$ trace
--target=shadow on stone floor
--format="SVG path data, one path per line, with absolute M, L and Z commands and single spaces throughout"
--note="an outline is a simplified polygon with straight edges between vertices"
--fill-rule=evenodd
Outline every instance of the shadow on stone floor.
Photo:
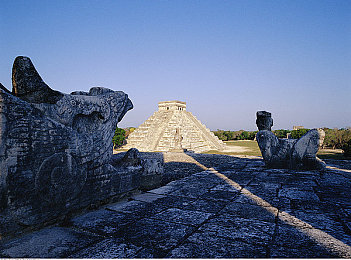
M 278 238 L 272 240 L 279 240 L 282 234 L 281 230 L 287 230 L 292 228 L 309 237 L 320 245 L 325 249 L 340 257 L 351 256 L 351 241 L 350 237 L 351 233 L 350 224 L 351 217 L 350 213 L 351 201 L 348 195 L 351 185 L 351 171 L 347 169 L 342 169 L 333 167 L 333 172 L 303 171 L 303 172 L 280 169 L 265 169 L 261 172 L 249 171 L 255 175 L 250 181 L 244 169 L 226 174 L 222 174 L 212 168 L 214 174 L 221 178 L 226 179 L 227 183 L 241 190 L 242 195 L 232 202 L 247 202 L 251 204 L 260 206 L 273 215 L 276 215 L 277 233 L 275 234 Z M 243 212 L 248 209 L 241 209 L 237 206 L 234 206 L 236 212 Z M 208 164 L 208 159 L 204 161 Z M 345 166 L 345 161 L 341 166 Z M 241 175 L 245 176 L 244 180 Z
M 186 169 L 194 166 L 183 179 L 174 180 L 159 188 L 133 196 L 130 200 L 108 205 L 98 210 L 92 211 L 73 218 L 68 225 L 48 228 L 21 237 L 0 245 L 0 256 L 5 257 L 25 257 L 126 258 L 149 258 L 153 257 L 190 258 L 217 258 L 260 257 L 351 257 L 351 237 L 350 228 L 351 218 L 350 179 L 342 175 L 335 169 L 328 169 L 323 173 L 312 171 L 301 172 L 276 169 L 265 169 L 261 160 L 224 156 L 189 154 L 180 163 L 164 157 L 165 167 Z

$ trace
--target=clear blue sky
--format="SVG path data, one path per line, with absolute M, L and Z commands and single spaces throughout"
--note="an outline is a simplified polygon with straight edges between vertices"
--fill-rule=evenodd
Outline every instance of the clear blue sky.
M 255 115 L 257 110 L 271 111 L 274 121 L 274 129 L 286 128 L 291 129 L 293 125 L 302 125 L 309 128 L 318 127 L 351 127 L 351 0 L 314 1 L 306 0 L 282 1 L 243 1 L 237 0 L 187 1 L 132 1 L 73 1 L 30 1 L 2 0 L 0 8 L 0 81 L 11 90 L 11 69 L 14 58 L 19 55 L 29 56 L 46 83 L 54 89 L 67 93 L 76 90 L 87 90 L 93 86 L 102 86 L 126 92 L 134 104 L 134 109 L 128 112 L 118 126 L 138 126 L 157 110 L 157 102 L 168 100 L 187 101 L 187 109 L 211 129 L 245 130 L 256 130 Z

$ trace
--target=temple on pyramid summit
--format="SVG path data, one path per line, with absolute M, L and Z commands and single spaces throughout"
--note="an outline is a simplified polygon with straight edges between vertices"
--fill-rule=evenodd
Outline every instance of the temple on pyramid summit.
M 169 151 L 174 152 L 179 152 L 185 150 L 197 152 L 202 152 L 212 150 L 217 150 L 221 151 L 225 148 L 225 144 L 204 125 L 190 112 L 186 111 L 186 102 L 176 101 L 166 101 L 158 103 L 158 111 L 154 112 L 148 119 L 130 134 L 127 140 L 127 144 L 123 148 L 129 149 L 132 148 L 136 148 L 140 151 L 145 152 L 149 152 L 156 151 L 165 152 Z

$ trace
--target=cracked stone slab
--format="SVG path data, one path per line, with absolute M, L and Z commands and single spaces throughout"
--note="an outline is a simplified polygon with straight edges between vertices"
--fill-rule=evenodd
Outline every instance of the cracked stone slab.
M 333 237 L 339 240 L 350 247 L 349 250 L 350 254 L 351 252 L 351 238 L 348 232 L 345 232 L 345 230 L 343 226 L 334 226 L 334 230 L 332 231 L 326 230 L 328 231 L 325 231 Z M 349 257 L 351 258 L 351 253 Z
M 236 192 L 217 190 L 211 190 L 201 195 L 201 199 L 213 200 L 218 201 L 223 201 L 228 202 L 232 200 L 236 197 L 237 197 L 239 193 L 237 190 Z
M 6 242 L 0 243 L 0 257 L 19 258 L 64 258 L 68 255 L 101 239 L 99 237 L 79 232 L 74 231 L 70 229 L 62 227 L 52 227 L 48 228 L 45 228 L 39 231 L 24 235 L 19 238 L 15 238 Z
M 257 205 L 263 207 L 272 207 L 272 205 L 267 201 L 256 195 L 246 192 L 247 194 L 242 193 L 233 200 L 232 202 L 242 203 L 245 204 L 249 203 L 250 204 Z
M 127 213 L 134 213 L 144 209 L 148 204 L 147 202 L 141 201 L 133 200 L 131 201 L 123 201 L 107 205 L 106 208 L 106 209 L 113 210 L 118 212 Z
M 245 186 L 249 184 L 255 177 L 255 176 L 249 174 L 251 173 L 244 172 L 246 173 L 239 172 L 241 173 L 229 174 L 226 176 L 231 179 L 233 181 L 242 186 Z
M 336 174 L 332 174 L 328 173 L 324 173 L 322 178 L 318 180 L 319 188 L 317 192 L 318 196 L 324 201 L 327 201 L 332 204 L 338 204 L 342 206 L 342 207 L 351 208 L 350 191 L 351 187 L 351 183 L 348 178 L 345 178 Z
M 166 208 L 165 206 L 158 206 L 158 205 L 154 203 L 150 203 L 142 201 L 133 200 L 131 201 L 126 202 L 111 204 L 113 205 L 108 205 L 106 208 L 110 210 L 133 215 L 133 218 L 138 219 L 145 217 L 151 216 L 157 213 L 158 213 Z
M 313 189 L 306 190 L 299 187 L 283 187 L 283 188 L 279 190 L 279 192 L 278 196 L 281 197 L 285 197 L 289 199 L 299 200 L 303 201 L 318 202 L 320 201 L 318 197 L 314 192 Z
M 177 185 L 173 184 L 173 185 L 169 183 L 169 184 L 166 185 L 159 188 L 148 191 L 150 193 L 152 193 L 162 195 L 167 195 L 181 188 L 182 187 L 181 185 Z
M 143 199 L 120 202 L 105 206 L 112 215 L 98 211 L 87 219 L 80 219 L 84 224 L 74 223 L 72 229 L 63 228 L 68 232 L 76 232 L 92 238 L 97 241 L 86 242 L 84 238 L 79 246 L 74 246 L 66 251 L 66 245 L 62 247 L 57 243 L 49 239 L 45 245 L 57 253 L 57 257 L 78 257 L 91 258 L 95 257 L 150 258 L 191 258 L 243 258 L 265 257 L 322 258 L 347 257 L 347 245 L 351 247 L 351 237 L 346 225 L 350 222 L 351 212 L 349 185 L 344 177 L 331 172 L 321 176 L 314 172 L 301 172 L 281 170 L 262 170 L 251 166 L 240 170 L 218 171 L 228 177 L 235 172 L 233 181 L 239 180 L 240 176 L 254 178 L 232 201 L 202 197 L 206 193 L 212 191 L 231 191 L 226 182 L 211 183 L 221 179 L 211 172 L 201 172 L 194 177 L 171 182 L 169 186 L 174 188 L 146 192 L 161 196 L 150 196 Z M 193 211 L 205 213 L 215 213 L 197 231 L 195 226 L 169 222 L 164 216 L 172 218 L 172 214 L 185 218 L 183 211 Z M 273 212 L 271 206 L 279 207 L 281 216 L 287 221 L 278 220 L 277 226 L 265 215 L 263 206 Z M 172 193 L 183 188 L 199 190 L 204 193 L 196 198 L 176 196 Z M 289 191 L 305 191 L 304 197 L 314 192 L 320 198 L 321 202 L 300 199 Z M 242 161 L 233 157 L 227 164 L 221 163 L 221 170 L 232 166 L 233 160 Z M 281 197 L 277 197 L 273 191 L 277 187 L 283 187 Z M 104 236 L 86 235 L 89 233 L 76 230 L 88 230 Z M 337 253 L 342 241 L 346 250 Z M 40 240 L 32 244 L 33 248 L 40 247 Z M 17 257 L 27 257 L 28 249 Z M 5 242 L 0 241 L 0 249 L 4 250 Z M 1 251 L 0 257 L 10 257 Z M 342 217 L 337 209 L 345 212 Z M 86 226 L 91 219 L 92 227 Z M 155 214 L 159 214 L 156 219 L 152 218 Z M 217 211 L 226 207 L 223 211 Z M 314 178 L 318 179 L 315 183 Z
M 200 233 L 196 232 L 187 239 L 183 244 L 176 248 L 171 251 L 168 257 L 173 258 L 245 258 L 262 257 L 266 257 L 266 248 L 262 246 L 254 245 L 246 243 L 241 241 L 228 239 L 221 237 L 217 236 L 216 232 L 212 232 Z
M 217 200 L 216 201 L 203 199 L 198 199 L 193 202 L 185 207 L 183 208 L 186 209 L 191 210 L 204 212 L 211 213 L 216 213 L 218 212 L 225 207 L 228 203 L 229 202 Z
M 288 228 L 293 227 L 301 231 L 305 231 L 302 233 L 310 233 L 316 236 L 317 238 L 320 237 L 319 241 L 325 240 L 324 241 L 332 244 L 340 241 L 345 244 L 351 246 L 351 237 L 348 231 L 343 223 L 339 222 L 339 215 L 335 215 L 331 213 L 307 212 L 296 211 L 291 213 L 283 212 L 279 212 L 279 218 L 278 225 L 282 227 Z M 351 247 L 347 250 L 351 252 Z
M 148 192 L 148 193 L 141 194 L 133 198 L 141 199 L 139 200 L 133 200 L 126 203 L 117 203 L 107 207 L 106 208 L 120 212 L 132 214 L 136 215 L 140 215 L 144 214 L 144 217 L 150 216 L 169 208 L 185 208 L 192 203 L 195 199 L 185 197 L 175 196 L 168 195 L 168 196 L 163 195 L 159 197 L 157 194 L 153 194 Z M 146 201 L 153 201 L 151 202 L 144 202 Z
M 161 198 L 163 198 L 166 196 L 157 194 L 147 192 L 145 193 L 139 194 L 132 197 L 135 200 L 146 202 L 153 202 Z
M 319 181 L 320 185 L 323 186 L 345 186 L 345 184 L 348 188 L 351 186 L 350 181 L 350 179 L 331 171 L 328 171 L 324 173 Z M 349 173 L 348 175 L 350 175 Z
M 182 188 L 193 189 L 205 189 L 207 190 L 213 187 L 222 182 L 222 179 L 218 180 L 219 178 L 214 176 L 215 180 L 211 180 L 211 177 L 210 179 L 205 176 L 206 177 L 200 177 L 183 179 L 184 183 L 182 186 Z
M 161 208 L 165 209 L 170 208 L 178 208 L 182 209 L 187 207 L 196 199 L 185 197 L 176 196 L 168 195 L 170 196 L 166 196 L 157 200 L 153 203 L 156 208 Z
M 351 207 L 351 203 L 350 198 L 349 191 L 344 191 L 346 192 L 338 191 L 337 189 L 333 189 L 331 190 L 324 190 L 322 195 L 320 196 L 322 201 L 327 201 L 332 204 L 337 205 L 339 205 L 346 208 L 350 208 Z M 329 194 L 325 194 L 328 192 L 329 192 Z
M 171 248 L 175 246 L 187 236 L 193 232 L 194 232 L 195 228 L 193 227 L 181 224 L 166 222 L 154 219 L 141 219 L 134 224 L 127 227 L 124 232 L 124 235 L 127 241 L 137 246 L 141 246 L 148 249 L 153 250 L 155 257 L 163 257 Z
M 322 202 L 315 202 L 303 200 L 299 200 L 291 199 L 293 200 L 289 200 L 289 202 L 290 206 L 286 208 L 288 210 L 286 211 L 291 211 L 293 212 L 301 210 L 306 211 L 318 211 L 322 209 L 323 207 Z M 280 201 L 287 200 L 287 198 L 280 198 Z
M 109 238 L 102 241 L 92 245 L 79 251 L 74 254 L 69 256 L 69 258 L 102 258 L 106 259 L 119 258 L 136 258 L 137 254 L 142 248 L 131 244 L 126 244 L 120 239 Z
M 314 246 L 308 247 L 300 247 L 299 249 L 281 246 L 281 247 L 274 246 L 271 248 L 270 257 L 273 258 L 335 258 L 336 256 L 327 251 L 325 248 L 315 245 Z
M 276 193 L 278 189 L 279 189 L 281 185 L 276 183 L 262 182 L 263 181 L 257 182 L 258 181 L 253 181 L 245 188 L 250 189 L 252 189 L 256 191 L 263 190 L 264 190 L 264 192 Z
M 224 180 L 218 176 L 214 173 L 210 171 L 206 171 L 206 176 L 205 174 L 201 175 L 197 175 L 196 177 L 198 177 L 196 181 L 201 181 L 205 183 L 219 184 L 224 183 Z
M 220 216 L 216 218 L 211 219 L 203 225 L 198 229 L 203 232 L 216 232 L 217 236 L 234 240 L 239 240 L 247 243 L 261 245 L 267 245 L 272 239 L 275 224 L 274 223 L 259 221 L 260 220 L 238 218 L 231 215 L 226 214 Z
M 134 215 L 111 211 L 104 209 L 99 210 L 93 211 L 74 218 L 71 221 L 73 225 L 78 228 L 105 235 L 106 234 L 112 234 L 116 235 L 127 225 L 129 225 L 135 221 Z
M 294 177 L 288 179 L 284 184 L 286 186 L 290 186 L 295 187 L 293 186 L 298 186 L 302 189 L 306 188 L 309 189 L 311 188 L 309 187 L 313 187 L 317 186 L 316 180 L 320 177 L 319 173 L 311 172 L 296 172 L 294 175 Z
M 238 192 L 238 189 L 235 187 L 227 183 L 223 183 L 223 184 L 216 185 L 216 186 L 210 189 L 210 191 L 225 191 L 234 192 Z
M 198 226 L 200 225 L 213 215 L 214 214 L 197 211 L 183 210 L 175 208 L 171 208 L 167 210 L 153 216 L 153 218 L 165 221 L 173 222 L 181 224 Z
M 338 255 L 332 252 L 331 249 L 326 247 L 319 242 L 326 242 L 317 236 L 313 237 L 307 231 L 311 232 L 313 229 L 305 227 L 290 225 L 283 225 L 278 227 L 277 235 L 276 236 L 272 248 L 272 256 L 282 256 L 282 248 L 287 249 L 283 256 L 288 253 L 289 257 L 293 257 L 298 255 L 298 254 L 302 257 L 338 257 Z
M 351 232 L 351 209 L 344 208 L 344 209 L 339 210 L 338 212 L 340 216 L 341 221 L 346 228 L 349 232 L 350 234 Z M 341 215 L 340 213 L 341 211 Z
M 302 221 L 307 223 L 314 227 L 322 230 L 335 231 L 339 229 L 340 229 L 341 225 L 337 220 L 337 216 L 333 216 L 332 214 L 320 213 L 305 212 L 301 210 L 297 210 L 290 213 L 290 214 L 295 217 Z
M 238 217 L 246 219 L 254 219 L 269 222 L 274 222 L 277 215 L 278 215 L 278 211 L 276 208 L 272 207 L 264 207 L 251 204 L 247 203 L 246 204 L 240 203 L 230 203 L 220 212 L 222 213 L 231 215 L 234 217 Z
M 176 190 L 176 191 L 171 193 L 171 195 L 175 196 L 179 196 L 191 198 L 195 199 L 199 197 L 208 191 L 206 190 L 208 189 L 194 189 L 194 187 L 187 187 Z
M 265 170 L 264 173 L 267 173 L 256 177 L 255 181 L 258 182 L 263 181 L 261 182 L 266 182 L 278 184 L 285 183 L 290 179 L 293 177 L 294 177 L 292 173 L 284 172 L 286 171 L 282 170 L 275 169 L 279 171 L 277 172 L 273 172 L 270 170 Z
M 246 189 L 253 194 L 261 199 L 266 201 L 276 207 L 280 206 L 281 202 L 280 197 L 279 199 L 277 195 L 278 191 L 280 185 L 278 184 L 260 183 L 262 184 L 251 184 L 244 189 Z

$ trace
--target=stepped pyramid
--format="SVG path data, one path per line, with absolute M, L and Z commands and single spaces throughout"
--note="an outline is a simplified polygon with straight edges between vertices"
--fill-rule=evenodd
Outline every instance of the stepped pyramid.
M 225 144 L 217 137 L 191 113 L 186 110 L 186 103 L 178 101 L 167 101 L 158 103 L 158 111 L 154 112 L 148 119 L 130 134 L 127 140 L 127 144 L 123 148 L 129 149 L 132 148 L 136 148 L 140 151 L 150 152 L 153 151 L 173 151 L 177 152 L 185 149 L 197 152 L 202 152 L 212 150 L 222 150 L 225 148 Z

